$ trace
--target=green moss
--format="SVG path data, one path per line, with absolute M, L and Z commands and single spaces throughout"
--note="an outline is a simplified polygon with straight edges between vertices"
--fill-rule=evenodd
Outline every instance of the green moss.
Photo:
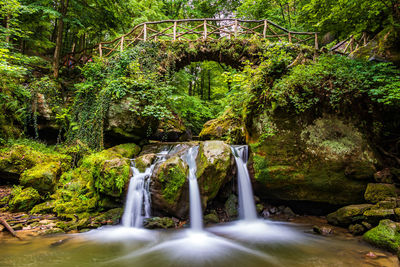
M 107 224 L 110 225 L 115 225 L 119 223 L 121 218 L 123 214 L 123 209 L 121 208 L 113 208 L 115 209 L 111 209 L 98 216 L 93 219 L 93 222 L 96 223 L 103 225 Z
M 29 212 L 32 214 L 44 214 L 53 213 L 53 210 L 55 206 L 54 204 L 54 200 L 50 201 L 48 201 L 37 205 L 33 207 L 31 211 Z
M 37 165 L 46 163 L 51 162 L 55 162 L 59 163 L 61 170 L 65 171 L 69 169 L 71 164 L 71 156 L 61 154 L 50 149 L 45 149 L 39 145 L 33 142 L 34 145 L 30 146 L 23 144 L 14 144 L 1 149 L 0 152 L 0 171 L 19 175 L 28 169 L 32 168 Z M 38 146 L 41 150 L 35 150 Z
M 144 227 L 148 229 L 154 229 L 163 228 L 161 229 L 173 228 L 175 227 L 175 223 L 172 218 L 166 217 L 154 217 L 152 218 L 146 219 L 144 223 Z
M 252 152 L 249 162 L 250 168 L 253 167 L 255 180 L 257 181 L 264 196 L 268 198 L 283 200 L 313 201 L 338 205 L 345 205 L 363 202 L 363 196 L 367 182 L 353 179 L 347 176 L 345 170 L 353 158 L 346 157 L 326 157 L 325 154 L 314 153 L 311 146 L 307 145 L 301 135 L 302 126 L 293 120 L 285 117 L 274 121 L 278 130 L 275 135 L 266 137 L 264 141 L 252 146 Z
M 236 144 L 241 144 L 245 142 L 245 129 L 241 120 L 241 119 L 236 116 L 228 109 L 222 116 L 215 119 L 209 121 L 205 123 L 202 130 L 199 135 L 200 140 L 224 140 L 229 143 Z
M 61 173 L 61 167 L 59 162 L 51 162 L 47 163 L 39 164 L 34 167 L 23 172 L 20 178 L 20 183 L 25 186 L 30 186 L 36 189 L 39 193 L 43 194 L 48 193 L 52 193 L 57 180 L 58 175 Z
M 399 253 L 400 245 L 400 227 L 399 223 L 396 223 L 390 220 L 386 219 L 381 221 L 378 226 L 370 230 L 364 234 L 363 238 L 368 242 L 376 246 L 390 251 L 395 253 Z
M 369 183 L 367 187 L 364 196 L 366 201 L 372 203 L 377 203 L 380 201 L 388 199 L 388 198 L 397 197 L 395 186 L 391 184 L 375 183 Z
M 140 172 L 144 172 L 146 169 L 147 168 L 153 163 L 157 156 L 155 155 L 157 154 L 145 154 L 145 155 L 135 158 L 134 163 L 135 161 L 135 166 Z
M 133 158 L 139 154 L 141 149 L 140 148 L 139 146 L 133 143 L 128 143 L 124 144 L 118 145 L 108 149 L 108 151 L 114 152 L 126 158 L 132 159 Z
M 162 195 L 165 200 L 170 204 L 174 204 L 179 198 L 182 187 L 185 183 L 187 178 L 187 167 L 179 157 L 173 157 L 165 162 L 160 168 L 163 170 L 159 173 L 158 179 L 162 185 Z
M 369 204 L 361 204 L 357 205 L 351 205 L 343 207 L 332 213 L 328 214 L 327 218 L 328 222 L 335 225 L 346 226 L 347 226 L 353 223 L 364 220 L 365 218 L 363 214 L 367 211 L 373 207 L 373 205 Z
M 38 203 L 41 199 L 41 198 L 38 192 L 34 189 L 30 187 L 23 189 L 19 186 L 15 186 L 11 194 L 11 198 L 9 202 L 9 206 L 11 210 L 16 211 L 28 211 L 32 209 L 34 205 Z
M 203 200 L 203 204 L 212 199 L 217 195 L 222 186 L 232 178 L 232 174 L 234 161 L 231 152 L 230 146 L 222 141 L 205 141 L 200 144 L 198 155 L 196 160 L 197 166 L 197 170 L 196 174 L 198 179 L 199 187 Z
M 54 211 L 58 214 L 76 214 L 88 212 L 93 213 L 108 207 L 104 207 L 104 199 L 112 201 L 120 201 L 124 189 L 126 184 L 129 180 L 130 162 L 128 158 L 126 158 L 112 150 L 105 150 L 85 157 L 81 160 L 81 164 L 77 168 L 63 174 L 60 179 L 57 190 L 52 197 L 55 201 Z

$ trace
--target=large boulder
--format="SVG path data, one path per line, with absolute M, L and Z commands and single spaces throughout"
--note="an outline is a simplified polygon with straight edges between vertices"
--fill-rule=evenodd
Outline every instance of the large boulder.
M 45 165 L 50 162 L 52 162 L 58 165 L 60 169 L 64 171 L 70 168 L 71 157 L 66 155 L 61 154 L 50 150 L 45 152 L 40 151 L 28 145 L 18 144 L 13 145 L 5 148 L 0 151 L 0 179 L 4 179 L 13 183 L 17 184 L 19 181 L 20 175 L 26 171 L 36 166 L 41 165 Z
M 152 195 L 152 207 L 156 212 L 174 216 L 180 218 L 187 218 L 189 213 L 189 190 L 187 177 L 189 169 L 183 157 L 190 147 L 199 145 L 199 151 L 196 159 L 197 169 L 196 173 L 200 192 L 203 210 L 205 210 L 209 201 L 215 198 L 222 187 L 231 179 L 234 169 L 234 159 L 231 153 L 230 146 L 221 141 L 208 141 L 204 142 L 191 142 L 174 144 L 169 147 L 169 153 L 166 160 L 155 165 L 150 188 Z M 139 170 L 143 170 L 151 164 L 150 162 L 154 162 L 154 154 L 158 152 L 165 145 L 161 144 L 144 147 L 143 151 L 150 154 L 141 154 L 135 161 Z
M 373 207 L 373 205 L 371 204 L 361 204 L 357 205 L 351 205 L 343 207 L 332 213 L 328 214 L 327 219 L 329 223 L 336 225 L 342 226 L 346 226 L 346 227 L 353 223 L 364 220 L 364 212 L 367 211 Z
M 229 145 L 222 141 L 206 141 L 200 143 L 199 152 L 196 160 L 197 166 L 197 171 L 196 173 L 202 198 L 203 208 L 207 207 L 207 202 L 215 198 L 220 190 L 227 182 L 231 180 L 234 172 L 235 162 Z
M 124 191 L 129 181 L 130 173 L 130 159 L 125 157 L 119 153 L 132 157 L 139 152 L 135 145 L 127 145 L 124 148 L 120 146 L 101 151 L 84 157 L 77 168 L 63 174 L 60 179 L 56 192 L 52 197 L 55 200 L 54 205 L 54 211 L 59 215 L 87 213 L 103 210 L 115 207 L 117 202 L 121 206 L 124 195 Z
M 366 201 L 372 203 L 377 203 L 381 201 L 395 197 L 397 197 L 396 190 L 395 186 L 393 184 L 373 183 L 369 183 L 366 189 L 364 196 Z
M 39 164 L 34 167 L 23 172 L 20 179 L 20 184 L 26 186 L 30 186 L 36 189 L 39 193 L 44 194 L 49 193 L 53 193 L 58 178 L 61 173 L 61 167 L 59 162 L 51 162 Z
M 159 165 L 155 170 L 152 176 L 152 184 L 151 188 L 152 192 L 152 204 L 153 208 L 181 218 L 186 216 L 189 208 L 189 191 L 187 178 L 188 172 L 188 165 L 183 161 L 179 155 L 175 155 Z
M 223 140 L 233 144 L 241 144 L 245 143 L 246 139 L 246 133 L 244 125 L 241 119 L 236 116 L 228 109 L 222 116 L 215 119 L 209 121 L 205 123 L 202 130 L 199 135 L 200 140 Z
M 324 116 L 311 122 L 287 115 L 259 118 L 255 119 L 254 125 L 261 124 L 258 136 L 252 137 L 258 141 L 257 145 L 252 146 L 251 171 L 256 182 L 256 191 L 261 198 L 268 199 L 298 201 L 309 201 L 323 204 L 346 205 L 364 202 L 364 193 L 368 183 L 373 180 L 375 169 L 374 164 L 378 162 L 372 150 L 363 136 L 354 125 L 335 116 Z
M 365 241 L 366 241 L 376 246 L 381 248 L 386 249 L 400 256 L 400 224 L 387 219 L 380 221 L 379 225 L 365 233 L 363 237 Z

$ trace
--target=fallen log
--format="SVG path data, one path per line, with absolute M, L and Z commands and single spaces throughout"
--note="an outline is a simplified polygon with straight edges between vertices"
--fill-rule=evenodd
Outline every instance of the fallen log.
M 0 218 L 0 222 L 11 234 L 12 235 L 17 238 L 20 239 L 21 239 L 16 233 L 10 225 L 2 218 Z

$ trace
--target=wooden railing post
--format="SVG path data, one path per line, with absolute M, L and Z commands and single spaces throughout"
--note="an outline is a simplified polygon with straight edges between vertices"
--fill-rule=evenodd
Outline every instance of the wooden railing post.
M 237 38 L 238 28 L 238 20 L 235 20 L 234 29 L 234 37 Z
M 123 51 L 124 47 L 123 49 L 124 43 L 124 36 L 121 37 L 120 51 L 123 52 Z
M 318 50 L 319 49 L 318 40 L 318 35 L 319 34 L 315 33 L 315 49 Z
M 203 23 L 204 31 L 203 40 L 206 41 L 207 39 L 207 22 L 205 19 Z
M 264 20 L 264 24 L 263 35 L 264 40 L 266 37 L 267 30 L 268 28 L 268 24 L 267 20 Z
M 99 53 L 100 59 L 102 56 L 102 45 L 103 44 L 99 43 Z
M 292 42 L 291 32 L 289 30 L 288 35 L 288 39 L 289 43 L 293 43 Z
M 148 24 L 144 23 L 143 38 L 144 41 L 148 40 L 147 39 L 147 25 Z
M 174 21 L 173 32 L 173 40 L 176 41 L 176 35 L 177 31 L 176 33 L 177 29 L 177 21 Z

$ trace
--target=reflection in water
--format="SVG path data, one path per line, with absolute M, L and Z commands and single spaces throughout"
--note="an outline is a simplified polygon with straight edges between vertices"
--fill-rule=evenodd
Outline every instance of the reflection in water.
M 305 233 L 306 228 L 285 223 L 280 223 L 260 220 L 252 223 L 246 222 L 239 222 L 210 228 L 203 232 L 195 232 L 190 230 L 156 231 L 135 228 L 115 227 L 105 227 L 82 234 L 64 235 L 59 235 L 48 237 L 38 237 L 25 241 L 0 241 L 0 266 L 38 266 L 42 267 L 53 266 L 150 266 L 226 266 L 230 267 L 239 266 L 292 266 L 296 267 L 361 266 L 399 266 L 396 257 L 382 257 L 378 259 L 371 259 L 364 256 L 369 252 L 378 250 L 356 240 L 342 241 Z

